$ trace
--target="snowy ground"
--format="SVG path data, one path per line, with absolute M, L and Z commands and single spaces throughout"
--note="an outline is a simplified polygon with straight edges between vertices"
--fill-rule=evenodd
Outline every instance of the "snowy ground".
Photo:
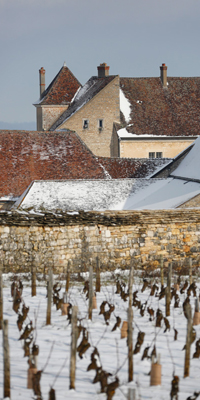
M 82 284 L 71 284 L 69 295 L 69 301 L 74 305 L 78 305 L 79 313 L 82 323 L 89 331 L 89 341 L 91 346 L 81 360 L 77 353 L 76 390 L 69 390 L 69 374 L 71 327 L 68 323 L 66 316 L 61 316 L 61 311 L 52 306 L 52 322 L 51 326 L 45 326 L 47 301 L 46 296 L 46 289 L 41 281 L 37 289 L 37 297 L 31 297 L 30 283 L 24 282 L 23 299 L 26 305 L 30 307 L 29 318 L 34 322 L 37 314 L 36 342 L 40 349 L 38 360 L 38 369 L 43 369 L 50 353 L 51 355 L 47 366 L 42 375 L 41 384 L 43 399 L 48 399 L 48 393 L 51 385 L 56 390 L 56 400 L 72 399 L 105 400 L 107 395 L 100 393 L 100 383 L 92 384 L 95 374 L 94 370 L 87 372 L 87 368 L 90 363 L 90 355 L 93 350 L 93 346 L 97 346 L 99 351 L 103 368 L 115 377 L 116 371 L 120 382 L 120 387 L 116 391 L 113 399 L 120 400 L 127 399 L 128 388 L 132 387 L 136 388 L 136 399 L 153 399 L 158 400 L 170 398 L 171 383 L 173 371 L 173 362 L 175 367 L 175 373 L 180 379 L 180 385 L 179 400 L 184 400 L 194 392 L 200 390 L 200 360 L 192 357 L 195 350 L 195 341 L 191 347 L 191 358 L 190 377 L 183 379 L 184 359 L 184 353 L 183 348 L 186 337 L 186 319 L 183 313 L 182 304 L 187 294 L 182 294 L 179 308 L 173 308 L 174 300 L 171 305 L 171 315 L 168 319 L 171 326 L 170 332 L 164 333 L 164 322 L 161 328 L 155 328 L 155 320 L 149 322 L 149 315 L 146 310 L 143 318 L 140 314 L 140 310 L 134 307 L 134 347 L 139 329 L 145 333 L 144 342 L 139 353 L 134 356 L 134 382 L 128 384 L 127 355 L 127 339 L 121 339 L 120 329 L 113 332 L 111 331 L 116 321 L 115 316 L 120 316 L 122 320 L 126 320 L 128 301 L 124 302 L 119 295 L 115 293 L 116 287 L 112 276 L 107 284 L 102 285 L 101 292 L 97 294 L 97 310 L 93 310 L 92 322 L 87 320 L 88 301 L 84 297 Z M 12 308 L 12 300 L 10 292 L 10 283 L 8 276 L 4 276 L 4 318 L 9 320 L 9 334 L 11 373 L 11 398 L 15 400 L 19 399 L 26 400 L 34 398 L 32 390 L 27 389 L 27 358 L 24 358 L 23 343 L 19 339 L 20 333 L 17 327 L 17 315 Z M 155 331 L 156 335 L 156 348 L 161 357 L 162 371 L 162 386 L 150 386 L 150 378 L 148 374 L 151 366 L 149 359 L 141 360 L 145 346 L 150 346 L 149 355 L 154 347 Z M 150 287 L 141 293 L 141 279 L 137 278 L 133 286 L 133 291 L 138 290 L 138 298 L 143 303 L 147 301 L 149 306 L 155 310 L 159 307 L 165 317 L 165 298 L 159 301 L 158 297 L 150 296 Z M 111 317 L 110 324 L 106 326 L 103 315 L 99 315 L 99 307 L 104 299 L 115 304 L 115 310 Z M 0 363 L 0 399 L 3 399 L 3 363 Z M 195 326 L 197 341 L 200 337 L 200 325 Z M 174 340 L 174 328 L 178 329 L 178 341 Z M 191 295 L 190 302 L 194 312 L 194 299 Z M 0 348 L 0 356 L 3 360 L 2 342 Z M 52 352 L 51 353 L 52 343 L 54 343 Z M 82 340 L 80 336 L 78 343 Z M 123 271 L 123 276 L 127 275 Z

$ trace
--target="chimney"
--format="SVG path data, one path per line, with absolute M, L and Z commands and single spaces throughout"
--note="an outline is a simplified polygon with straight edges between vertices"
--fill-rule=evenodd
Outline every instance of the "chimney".
M 97 67 L 98 71 L 98 78 L 100 78 L 104 77 L 109 76 L 109 67 L 110 69 L 109 65 L 108 67 L 106 63 L 101 63 L 103 64 L 99 64 L 101 65 Z
M 164 88 L 167 88 L 167 67 L 164 62 L 161 67 L 160 65 L 160 77 L 162 84 Z
M 42 94 L 45 90 L 45 70 L 42 66 L 40 70 L 39 71 L 40 90 L 40 100 L 42 96 Z

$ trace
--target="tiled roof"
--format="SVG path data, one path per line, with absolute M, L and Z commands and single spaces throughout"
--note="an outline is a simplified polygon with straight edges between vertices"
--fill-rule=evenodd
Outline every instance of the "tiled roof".
M 64 133 L 62 132 L 38 132 L 16 131 L 0 131 L 0 197 L 5 196 L 17 197 L 23 193 L 33 180 L 76 179 L 84 179 L 105 178 L 105 174 L 101 166 L 88 148 L 84 144 L 76 134 L 69 131 Z
M 42 209 L 54 211 L 59 209 L 63 211 L 74 210 L 72 211 L 85 210 L 102 210 L 113 209 L 114 204 L 124 201 L 125 202 L 130 192 L 135 191 L 138 186 L 135 179 L 118 179 L 116 180 L 75 180 L 53 181 L 39 181 L 33 182 L 27 192 L 25 192 L 17 202 L 14 207 L 19 206 L 20 209 L 33 209 L 38 210 Z
M 90 179 L 96 179 L 142 177 L 149 176 L 151 169 L 155 170 L 158 166 L 159 160 L 146 160 L 98 158 L 93 154 L 81 140 L 75 132 L 67 131 L 46 132 L 26 131 L 6 131 L 0 130 L 0 198 L 5 196 L 16 197 L 20 196 L 33 180 L 39 180 Z M 167 161 L 160 160 L 161 164 Z
M 168 84 L 167 88 L 163 88 L 160 78 L 120 78 L 120 86 L 131 105 L 131 110 L 130 119 L 126 128 L 129 133 L 140 135 L 151 135 L 182 136 L 197 136 L 200 132 L 200 77 L 188 78 L 184 78 L 168 77 Z M 124 127 L 123 116 L 121 121 Z
M 73 102 L 72 102 L 68 108 L 52 126 L 49 130 L 54 130 L 58 128 L 60 125 L 85 104 L 90 100 L 98 93 L 116 77 L 117 76 L 110 76 L 102 78 L 99 78 L 93 75 L 79 91 L 75 97 Z
M 150 159 L 118 158 L 113 158 L 99 157 L 98 160 L 101 165 L 105 168 L 107 172 L 113 179 L 136 178 L 148 178 L 158 170 L 167 165 L 171 162 L 171 159 L 160 158 L 160 159 Z
M 36 105 L 38 104 L 43 105 L 66 105 L 70 103 L 78 89 L 81 85 L 80 83 L 66 66 L 63 66 L 58 73 L 51 83 L 43 93 L 42 96 L 41 100 L 37 101 L 39 102 L 34 104 Z

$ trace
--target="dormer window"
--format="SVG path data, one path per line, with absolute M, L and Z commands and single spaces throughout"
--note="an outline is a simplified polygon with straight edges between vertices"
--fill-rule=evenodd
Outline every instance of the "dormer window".
M 89 120 L 88 119 L 84 119 L 83 122 L 83 129 L 88 129 L 89 127 Z
M 98 122 L 98 127 L 100 131 L 103 130 L 103 119 L 99 119 Z

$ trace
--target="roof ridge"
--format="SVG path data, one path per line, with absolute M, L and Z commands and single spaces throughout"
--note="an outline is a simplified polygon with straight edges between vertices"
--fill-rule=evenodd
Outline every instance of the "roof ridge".
M 66 111 L 65 109 L 63 112 L 53 124 L 50 129 L 50 130 L 54 130 L 58 128 L 61 125 L 69 118 L 81 108 L 91 100 L 101 91 L 115 79 L 119 75 L 112 75 L 107 77 L 99 78 L 97 76 L 93 76 L 89 78 L 87 82 L 82 86 L 83 91 L 85 89 L 83 88 L 87 87 L 87 84 L 91 81 L 92 84 L 88 88 L 85 93 L 83 92 L 83 94 L 77 99 L 75 95 L 74 101 L 69 105 L 69 106 Z M 99 83 L 97 82 L 106 82 L 105 86 L 103 86 L 102 89 L 100 84 L 100 89 L 99 91 L 97 87 L 97 92 L 91 93 L 91 98 L 90 96 L 84 101 L 85 96 L 86 92 L 88 94 L 91 90 L 93 88 Z M 77 93 L 80 94 L 80 91 Z M 93 84 L 93 80 L 95 81 Z M 68 116 L 66 115 L 69 114 Z
M 44 99 L 49 92 L 56 81 L 58 77 L 61 72 L 61 70 L 65 67 L 63 66 L 62 66 L 59 71 L 48 86 L 44 91 L 41 96 L 41 99 L 39 100 L 44 100 Z
M 54 78 L 42 94 L 40 101 L 39 99 L 39 103 L 40 103 L 44 102 L 45 105 L 45 99 L 46 99 L 49 94 L 50 97 L 51 93 L 55 87 L 58 80 L 63 71 L 67 70 L 67 72 L 81 88 L 82 86 L 82 85 L 72 72 L 67 66 L 68 65 L 63 65 L 58 72 Z M 34 103 L 37 104 L 37 103 L 38 102 Z

